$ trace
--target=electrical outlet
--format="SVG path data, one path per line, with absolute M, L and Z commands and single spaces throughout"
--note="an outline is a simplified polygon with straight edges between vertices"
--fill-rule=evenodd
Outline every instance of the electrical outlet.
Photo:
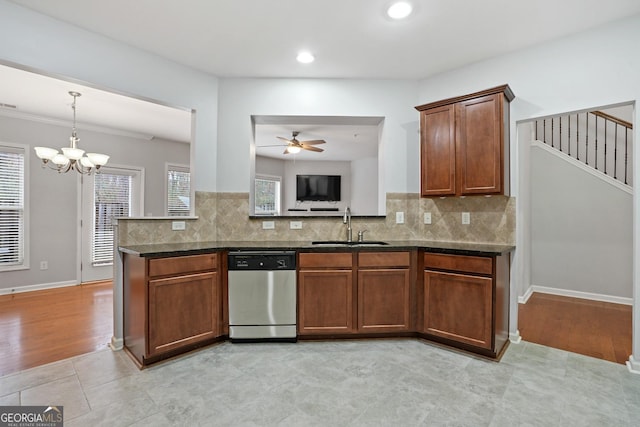
M 48 268 L 48 261 L 41 261 L 40 264 L 40 270 L 47 270 Z
M 425 212 L 424 214 L 424 218 L 423 220 L 424 224 L 430 224 L 432 223 L 432 219 L 431 214 L 430 212 Z
M 404 224 L 405 221 L 404 216 L 404 212 L 396 212 L 396 224 Z
M 265 230 L 271 230 L 275 229 L 275 222 L 273 221 L 263 221 L 262 224 L 262 229 Z
M 186 225 L 185 221 L 173 221 L 172 224 L 172 230 L 176 231 L 177 230 L 185 230 L 186 226 Z
M 302 221 L 290 221 L 290 229 L 295 230 L 303 229 L 302 228 Z
M 469 225 L 470 223 L 470 213 L 468 212 L 462 212 L 461 218 L 462 220 L 462 224 L 465 225 Z

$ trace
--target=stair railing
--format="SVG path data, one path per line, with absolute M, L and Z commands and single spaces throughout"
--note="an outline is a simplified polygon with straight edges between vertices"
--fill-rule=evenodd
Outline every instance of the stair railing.
M 632 134 L 633 124 L 608 114 L 601 111 L 590 111 L 585 113 L 569 114 L 535 121 L 535 138 L 577 160 L 609 176 L 630 186 L 630 178 L 629 155 L 632 148 Z

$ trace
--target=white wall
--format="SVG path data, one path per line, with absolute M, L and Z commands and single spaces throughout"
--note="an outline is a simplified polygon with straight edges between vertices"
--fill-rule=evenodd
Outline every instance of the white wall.
M 384 192 L 404 192 L 410 189 L 417 193 L 419 185 L 418 158 L 415 153 L 419 152 L 418 115 L 414 108 L 416 104 L 417 81 L 376 80 L 301 79 L 220 79 L 219 93 L 218 140 L 218 191 L 229 192 L 249 192 L 250 169 L 251 115 L 309 115 L 332 116 L 385 116 L 381 140 L 382 152 L 380 156 L 384 161 Z
M 194 187 L 200 191 L 216 191 L 216 168 L 211 166 L 217 163 L 217 115 L 218 79 L 214 76 L 186 67 L 147 52 L 28 10 L 5 0 L 0 1 L 0 61 L 14 63 L 65 78 L 71 78 L 105 89 L 110 89 L 120 93 L 154 100 L 168 105 L 196 109 L 192 164 L 194 171 Z
M 348 205 L 354 215 L 376 215 L 378 211 L 378 157 L 372 157 L 348 161 L 287 161 L 261 156 L 256 156 L 256 174 L 278 176 L 282 178 L 282 215 L 322 215 L 322 212 L 288 212 L 287 209 L 297 207 L 302 208 L 319 207 L 338 208 L 341 213 Z M 301 204 L 296 204 L 296 177 L 299 174 L 341 175 L 341 201 L 337 203 L 321 202 L 305 202 Z
M 344 211 L 347 206 L 349 206 L 351 197 L 351 162 L 347 161 L 298 161 L 292 162 L 290 161 L 285 163 L 285 174 L 284 179 L 287 189 L 284 194 L 283 207 L 283 213 L 287 213 L 287 209 L 296 207 L 305 208 L 336 208 L 340 211 Z M 296 203 L 296 175 L 305 175 L 303 174 L 318 175 L 341 175 L 341 200 L 338 202 L 328 202 L 312 201 Z M 302 212 L 292 212 L 299 215 Z M 322 214 L 320 211 L 313 214 Z
M 26 155 L 30 164 L 29 189 L 30 213 L 29 222 L 25 225 L 30 229 L 28 246 L 31 269 L 5 272 L 0 273 L 0 290 L 26 286 L 38 286 L 75 281 L 77 269 L 78 201 L 78 173 L 61 174 L 49 169 L 42 169 L 40 160 L 34 154 L 33 147 L 43 145 L 54 147 L 66 146 L 71 131 L 69 127 L 60 126 L 0 116 L 0 141 L 27 145 Z M 104 152 L 110 154 L 109 164 L 141 167 L 145 169 L 145 212 L 159 216 L 164 215 L 165 195 L 165 162 L 189 163 L 189 144 L 159 139 L 150 141 L 78 129 L 78 134 L 81 139 L 81 147 L 87 151 Z M 48 261 L 48 270 L 40 271 L 39 261 Z
M 351 161 L 351 199 L 350 206 L 353 215 L 371 215 L 377 213 L 378 201 L 378 159 L 375 157 L 369 157 Z
M 632 195 L 563 159 L 561 154 L 552 153 L 547 149 L 534 145 L 531 150 L 531 202 L 533 207 L 531 217 L 532 251 L 532 285 L 590 294 L 601 299 L 615 300 L 632 298 Z

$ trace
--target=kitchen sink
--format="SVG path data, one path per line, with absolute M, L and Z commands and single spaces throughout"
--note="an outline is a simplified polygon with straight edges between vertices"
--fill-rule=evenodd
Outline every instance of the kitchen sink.
M 311 245 L 320 245 L 335 246 L 339 245 L 350 246 L 380 246 L 389 245 L 389 243 L 381 241 L 354 241 L 350 242 L 344 241 L 339 241 L 313 241 Z

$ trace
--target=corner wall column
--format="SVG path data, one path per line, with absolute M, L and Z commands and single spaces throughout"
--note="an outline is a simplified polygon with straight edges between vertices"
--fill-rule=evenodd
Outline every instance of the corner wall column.
M 113 246 L 114 250 L 113 259 L 113 335 L 111 339 L 110 346 L 114 351 L 122 350 L 124 342 L 123 331 L 123 285 L 122 281 L 123 277 L 123 269 L 122 254 L 119 250 L 118 223 L 117 219 L 112 219 L 114 242 Z

